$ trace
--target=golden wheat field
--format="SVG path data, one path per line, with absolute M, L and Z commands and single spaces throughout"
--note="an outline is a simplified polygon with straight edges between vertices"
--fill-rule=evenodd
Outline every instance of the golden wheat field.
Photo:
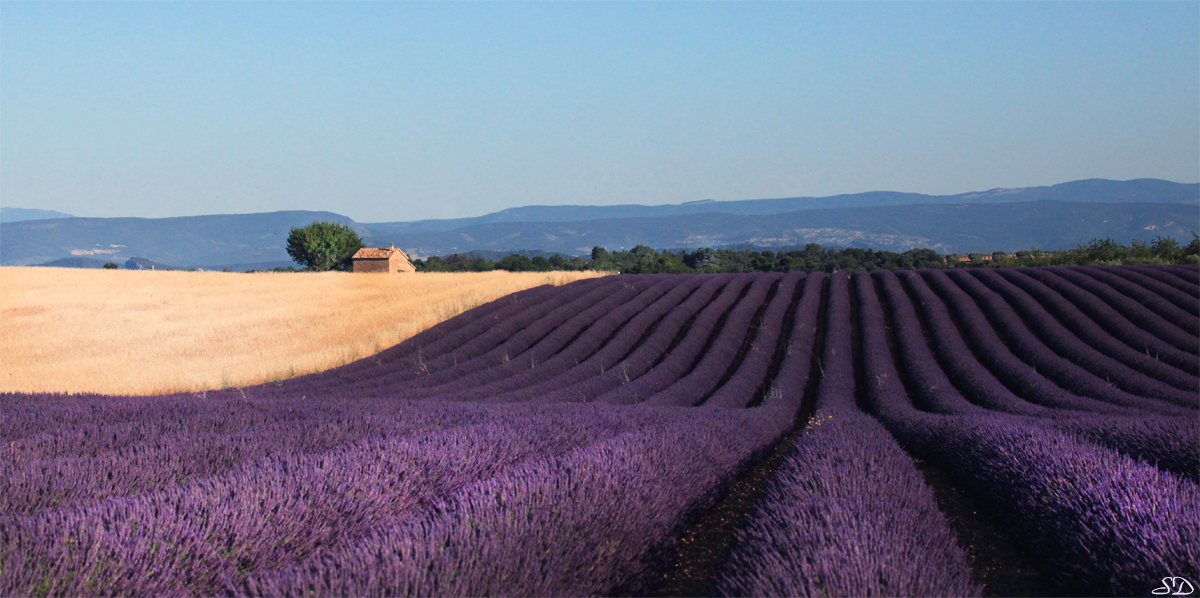
M 500 271 L 483 273 L 362 274 L 340 273 L 237 273 L 0 267 L 0 391 L 129 394 L 141 395 L 246 386 L 326 369 L 377 353 L 437 323 L 506 294 L 544 284 L 561 284 L 602 274 L 594 272 L 514 273 Z

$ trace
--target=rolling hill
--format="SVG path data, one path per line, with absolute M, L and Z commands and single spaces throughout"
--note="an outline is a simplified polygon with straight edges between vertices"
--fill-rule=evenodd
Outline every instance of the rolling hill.
M 1044 250 L 1068 248 L 1096 237 L 1110 237 L 1125 244 L 1135 238 L 1149 241 L 1160 234 L 1189 239 L 1191 231 L 1200 230 L 1200 211 L 1187 204 L 1089 204 L 1070 202 L 1042 201 L 1017 203 L 944 205 L 931 204 L 809 210 L 759 216 L 712 213 L 648 218 L 630 218 L 565 222 L 527 222 L 482 224 L 445 232 L 378 234 L 375 225 L 364 225 L 372 232 L 368 242 L 381 246 L 391 243 L 422 255 L 440 255 L 476 249 L 535 248 L 575 255 L 586 255 L 593 246 L 624 250 L 640 244 L 658 248 L 690 248 L 747 245 L 774 247 L 812 243 L 837 247 L 867 247 L 898 252 L 917 247 L 930 248 L 941 253 L 1027 249 L 1035 246 Z

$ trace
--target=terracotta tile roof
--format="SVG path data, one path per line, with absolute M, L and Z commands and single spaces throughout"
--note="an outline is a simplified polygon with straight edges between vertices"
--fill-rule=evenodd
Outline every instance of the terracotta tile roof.
M 395 248 L 362 248 L 355 253 L 352 257 L 352 259 L 388 259 L 393 255 L 400 252 L 400 250 Z

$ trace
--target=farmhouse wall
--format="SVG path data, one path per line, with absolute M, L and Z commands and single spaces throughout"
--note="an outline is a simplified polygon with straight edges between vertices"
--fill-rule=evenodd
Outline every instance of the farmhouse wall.
M 394 265 L 394 272 L 417 272 L 415 267 L 404 253 L 398 250 L 391 259 Z
M 396 271 L 391 266 L 389 259 L 365 259 L 359 258 L 353 260 L 353 272 L 358 273 L 387 273 Z

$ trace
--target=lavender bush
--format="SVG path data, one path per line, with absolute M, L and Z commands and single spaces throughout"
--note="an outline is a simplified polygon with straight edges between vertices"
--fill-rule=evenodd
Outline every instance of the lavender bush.
M 858 410 L 854 402 L 855 377 L 852 357 L 850 305 L 846 276 L 839 272 L 832 277 L 821 377 L 816 398 L 816 413 L 810 418 L 739 531 L 736 543 L 718 577 L 718 593 L 735 596 L 979 596 L 980 588 L 971 582 L 966 557 L 918 469 L 882 425 Z
M 887 342 L 884 317 L 868 275 L 857 278 L 863 343 L 863 364 L 870 407 L 905 448 L 949 471 L 970 491 L 1010 521 L 1015 532 L 1039 558 L 1039 565 L 1065 595 L 1129 595 L 1145 593 L 1150 582 L 1176 570 L 1175 575 L 1196 576 L 1200 550 L 1193 540 L 1200 532 L 1200 491 L 1195 484 L 1103 448 L 1002 415 L 980 417 L 926 414 L 914 409 L 893 362 Z

